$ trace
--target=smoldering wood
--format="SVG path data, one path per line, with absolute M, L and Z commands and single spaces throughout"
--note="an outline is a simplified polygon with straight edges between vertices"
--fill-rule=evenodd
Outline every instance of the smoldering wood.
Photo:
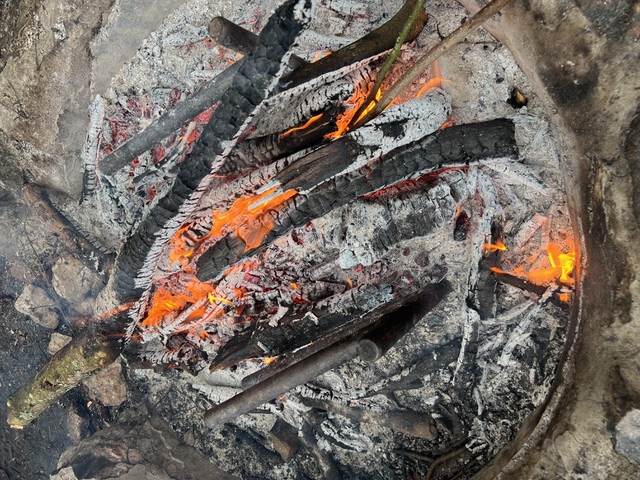
M 416 0 L 406 0 L 400 10 L 387 22 L 355 42 L 321 59 L 295 71 L 284 78 L 282 83 L 291 88 L 305 83 L 309 80 L 346 65 L 352 64 L 377 55 L 392 48 L 396 41 L 399 32 L 405 24 L 416 4 Z M 417 21 L 407 37 L 406 41 L 411 42 L 419 35 L 428 19 L 427 14 L 422 10 Z
M 450 127 L 425 137 L 421 141 L 393 150 L 388 154 L 373 160 L 360 169 L 327 179 L 323 176 L 312 181 L 306 177 L 295 177 L 281 186 L 283 191 L 292 189 L 301 192 L 284 203 L 279 209 L 267 212 L 257 220 L 276 225 L 265 238 L 261 247 L 248 250 L 243 240 L 232 234 L 227 235 L 208 249 L 197 261 L 197 278 L 202 281 L 215 280 L 220 273 L 229 266 L 265 249 L 268 244 L 291 229 L 304 224 L 354 200 L 358 197 L 404 180 L 451 166 L 462 166 L 481 159 L 501 157 L 515 159 L 517 154 L 513 123 L 509 120 L 501 119 L 469 125 Z M 348 165 L 349 161 L 333 156 L 328 160 L 342 162 Z M 301 185 L 315 185 L 311 189 L 303 191 Z M 351 155 L 347 148 L 343 147 L 343 155 Z
M 105 115 L 105 103 L 100 95 L 96 95 L 94 100 L 89 107 L 89 123 L 85 145 L 81 154 L 84 166 L 83 183 L 81 202 L 86 200 L 91 197 L 98 187 L 98 183 L 97 168 L 99 152 L 100 138 Z
M 361 299 L 368 298 L 385 298 L 391 290 L 391 282 L 383 280 L 374 285 L 363 285 L 335 298 L 328 299 L 322 306 L 317 306 L 309 311 L 281 319 L 277 328 L 270 328 L 265 325 L 258 325 L 257 328 L 235 337 L 221 347 L 211 364 L 211 369 L 228 368 L 247 358 L 278 357 L 288 354 L 292 355 L 291 359 L 284 358 L 274 360 L 271 365 L 265 367 L 257 373 L 264 371 L 262 379 L 343 339 L 376 322 L 381 314 L 388 313 L 388 308 L 394 309 L 398 304 L 386 306 L 377 312 L 369 312 L 361 306 Z M 336 302 L 345 308 L 339 313 L 332 313 Z M 310 338 L 317 339 L 306 347 Z M 401 292 L 409 296 L 416 293 L 415 292 Z M 402 296 L 398 295 L 398 302 L 402 301 Z
M 242 392 L 228 400 L 210 409 L 205 413 L 204 420 L 206 427 L 215 428 L 240 416 L 292 389 L 315 378 L 323 373 L 336 367 L 357 356 L 357 348 L 358 340 L 350 339 L 335 344 L 311 356 L 268 378 L 262 382 Z
M 455 45 L 460 42 L 470 33 L 479 27 L 494 15 L 500 12 L 500 11 L 513 0 L 493 0 L 484 7 L 444 39 L 433 47 L 410 68 L 404 73 L 403 77 L 391 87 L 375 105 L 376 106 L 355 123 L 352 128 L 357 128 L 381 113 L 389 104 L 423 72 L 436 60 L 447 52 Z
M 422 293 L 416 298 L 392 312 L 383 316 L 372 329 L 366 332 L 360 340 L 358 346 L 358 354 L 361 360 L 370 363 L 377 361 L 385 354 L 429 312 L 437 305 L 448 292 L 447 284 L 439 284 L 440 289 L 433 292 Z
M 375 345 L 375 352 L 385 352 L 405 333 L 417 322 L 416 317 L 422 318 L 440 302 L 448 290 L 445 282 L 434 286 L 434 290 L 429 289 L 411 297 L 408 304 L 398 313 L 397 308 L 376 321 L 376 328 L 362 333 L 362 324 L 358 325 L 359 329 L 354 332 L 353 328 L 342 330 L 347 332 L 343 339 L 321 350 L 278 372 L 208 411 L 205 415 L 205 423 L 210 429 L 229 421 L 288 391 L 297 386 L 312 380 L 321 374 L 334 368 L 354 358 L 362 351 L 371 359 L 370 350 L 371 345 Z M 366 348 L 359 348 L 363 338 L 366 342 Z
M 405 435 L 430 441 L 436 438 L 437 432 L 433 417 L 429 414 L 408 409 L 401 411 L 376 411 L 360 407 L 353 407 L 342 403 L 317 399 L 306 398 L 301 401 L 306 406 L 338 414 L 343 416 L 353 421 L 369 423 L 388 428 L 394 431 Z
M 287 135 L 277 133 L 243 141 L 231 152 L 228 164 L 219 171 L 221 174 L 241 171 L 277 160 L 312 146 L 320 144 L 325 136 L 335 130 L 335 124 L 334 120 L 336 111 L 332 108 L 323 113 L 321 117 L 311 126 L 305 129 L 294 131 Z
M 220 73 L 217 77 L 170 110 L 153 123 L 99 162 L 99 171 L 105 175 L 112 175 L 157 143 L 182 127 L 185 123 L 221 100 L 222 96 L 231 86 L 233 78 L 238 72 L 246 60 L 243 58 Z M 396 38 L 396 34 L 413 7 L 415 0 L 408 0 L 393 18 L 361 39 L 314 63 L 293 72 L 282 80 L 283 90 L 296 87 L 322 75 L 374 56 L 391 48 Z M 417 37 L 427 20 L 426 13 L 421 18 L 421 25 L 413 30 L 406 41 L 411 41 Z
M 194 207 L 203 185 L 220 167 L 248 124 L 256 108 L 269 94 L 283 70 L 283 58 L 299 33 L 308 21 L 308 17 L 296 19 L 296 1 L 290 0 L 276 10 L 259 36 L 259 43 L 243 60 L 221 102 L 190 153 L 180 165 L 172 187 L 151 211 L 124 245 L 117 259 L 110 282 L 114 294 L 118 300 L 123 301 L 140 297 L 147 288 L 162 248 L 178 229 Z

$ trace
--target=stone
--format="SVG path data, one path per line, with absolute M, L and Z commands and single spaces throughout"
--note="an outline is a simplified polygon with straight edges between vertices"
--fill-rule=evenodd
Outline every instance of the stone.
M 238 478 L 221 470 L 199 451 L 181 442 L 176 434 L 165 421 L 149 413 L 145 408 L 141 407 L 140 411 L 126 411 L 116 425 L 98 432 L 91 437 L 84 439 L 63 453 L 58 463 L 57 470 L 50 478 L 54 480 L 75 480 L 75 476 L 69 476 L 74 472 L 82 472 L 81 478 L 123 479 L 186 480 L 233 480 Z
M 84 315 L 90 315 L 93 311 L 93 301 L 104 285 L 96 273 L 88 268 L 78 260 L 70 256 L 63 256 L 57 260 L 52 269 L 52 283 L 55 290 L 61 297 L 69 301 L 77 312 Z
M 48 353 L 52 355 L 61 349 L 71 341 L 72 337 L 55 332 L 53 332 L 47 349 Z
M 57 328 L 60 321 L 58 313 L 54 310 L 56 306 L 55 302 L 45 290 L 37 285 L 30 284 L 25 286 L 22 292 L 14 304 L 16 310 L 30 317 L 36 323 L 44 327 L 52 330 Z
M 120 361 L 116 361 L 110 365 L 100 370 L 90 377 L 82 382 L 88 390 L 88 394 L 91 399 L 99 402 L 106 406 L 116 407 L 121 405 L 126 400 L 127 394 L 127 389 Z
M 615 449 L 617 453 L 625 457 L 640 467 L 640 409 L 633 409 L 624 416 L 617 424 L 615 430 L 615 436 L 616 442 Z

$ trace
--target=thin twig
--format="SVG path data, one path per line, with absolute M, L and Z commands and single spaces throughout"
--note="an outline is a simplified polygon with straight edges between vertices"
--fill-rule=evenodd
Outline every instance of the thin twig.
M 447 52 L 455 45 L 460 42 L 469 34 L 509 4 L 513 0 L 494 0 L 483 8 L 475 15 L 439 43 L 432 48 L 411 67 L 400 80 L 393 85 L 373 108 L 357 122 L 352 129 L 356 129 L 378 115 L 407 87 L 425 70 L 438 58 Z
M 425 0 L 417 0 L 411 13 L 397 39 L 393 49 L 378 73 L 375 81 L 366 98 L 358 108 L 352 118 L 347 129 L 348 132 L 369 106 L 376 101 L 375 97 L 383 82 L 386 76 L 392 67 L 399 55 L 402 47 L 418 19 L 419 15 L 423 8 Z

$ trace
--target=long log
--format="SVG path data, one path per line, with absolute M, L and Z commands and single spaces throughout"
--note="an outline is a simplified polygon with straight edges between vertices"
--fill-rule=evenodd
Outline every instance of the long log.
M 312 380 L 318 376 L 356 357 L 361 351 L 359 347 L 364 340 L 367 345 L 363 351 L 370 360 L 370 344 L 376 345 L 376 352 L 387 350 L 401 337 L 397 334 L 404 334 L 420 319 L 440 302 L 445 294 L 446 289 L 436 290 L 436 296 L 423 293 L 413 297 L 406 305 L 382 317 L 374 329 L 364 333 L 364 337 L 358 334 L 346 338 L 294 364 L 207 411 L 204 418 L 205 424 L 210 428 L 214 428 L 229 421 L 290 390 L 297 386 Z
M 240 135 L 248 125 L 256 108 L 271 92 L 284 69 L 283 58 L 309 19 L 310 0 L 289 0 L 276 10 L 259 36 L 259 43 L 244 59 L 230 86 L 198 140 L 192 151 L 179 166 L 177 175 L 171 189 L 158 203 L 128 240 L 118 256 L 110 282 L 112 290 L 118 300 L 123 301 L 139 297 L 148 287 L 158 259 L 165 245 L 196 206 L 205 186 L 224 163 L 230 151 L 237 142 Z

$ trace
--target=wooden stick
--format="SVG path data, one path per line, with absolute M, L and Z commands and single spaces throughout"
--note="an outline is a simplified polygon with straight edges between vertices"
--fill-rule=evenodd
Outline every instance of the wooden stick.
M 153 123 L 99 162 L 98 167 L 102 174 L 110 176 L 125 166 L 135 158 L 178 129 L 185 123 L 219 101 L 231 84 L 232 78 L 239 69 L 243 58 L 223 71 L 219 75 L 172 109 L 168 111 Z M 398 13 L 387 22 L 357 41 L 316 62 L 307 65 L 293 72 L 281 80 L 284 89 L 289 89 L 307 82 L 314 78 L 379 54 L 393 47 L 398 32 L 404 24 L 405 20 L 412 10 L 416 0 L 407 0 Z M 427 20 L 427 14 L 423 14 L 406 40 L 411 41 L 417 37 Z
M 65 393 L 73 388 L 89 374 L 112 363 L 119 356 L 122 346 L 121 339 L 111 339 L 92 329 L 87 329 L 52 357 L 48 363 L 37 373 L 33 380 L 11 395 L 7 401 L 8 411 L 7 422 L 14 428 L 21 428 L 37 418 L 41 413 L 52 405 Z
M 460 42 L 469 34 L 510 3 L 513 0 L 494 0 L 487 5 L 452 33 L 432 48 L 411 67 L 399 81 L 394 84 L 376 104 L 376 106 L 354 125 L 352 129 L 357 128 L 381 113 L 387 106 L 425 70 L 437 59 L 448 51 L 455 45 Z
M 377 76 L 373 86 L 370 90 L 366 98 L 358 108 L 352 118 L 347 129 L 348 132 L 370 104 L 375 102 L 375 97 L 383 82 L 386 76 L 392 67 L 400 53 L 401 49 L 413 27 L 419 20 L 419 16 L 423 9 L 425 0 L 418 0 L 415 5 L 411 13 L 397 39 L 393 49 L 383 65 Z

